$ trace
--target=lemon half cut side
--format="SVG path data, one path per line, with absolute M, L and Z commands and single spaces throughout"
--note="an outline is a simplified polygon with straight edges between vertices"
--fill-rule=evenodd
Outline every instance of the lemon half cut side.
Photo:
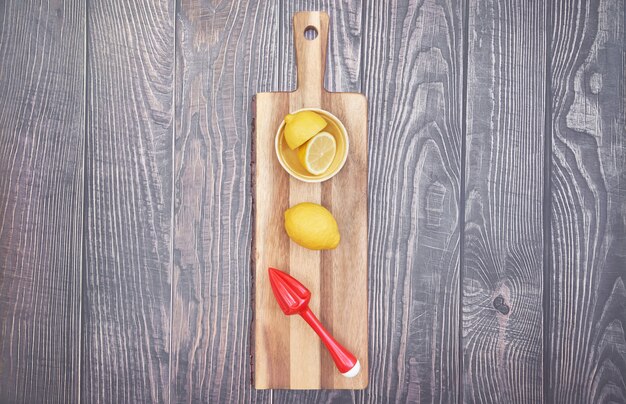
M 320 132 L 299 148 L 298 152 L 298 156 L 301 163 L 308 172 L 314 175 L 322 175 L 329 169 L 335 157 L 337 147 L 335 138 L 329 132 Z

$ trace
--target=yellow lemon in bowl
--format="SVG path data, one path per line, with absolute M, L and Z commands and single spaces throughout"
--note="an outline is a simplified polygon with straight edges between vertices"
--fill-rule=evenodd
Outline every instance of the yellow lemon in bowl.
M 285 222 L 285 229 L 289 237 L 296 243 L 306 248 L 313 250 L 324 250 L 333 249 L 337 247 L 340 241 L 340 235 L 337 223 L 330 211 L 318 204 L 308 202 L 304 202 L 296 205 L 286 210 L 284 214 Z
M 329 169 L 336 155 L 337 147 L 335 138 L 329 133 L 323 131 L 314 136 L 298 149 L 298 158 L 305 169 L 310 173 L 314 175 L 322 175 Z
M 346 129 L 339 118 L 327 111 L 317 108 L 306 108 L 294 112 L 290 115 L 298 115 L 305 112 L 313 112 L 327 123 L 322 132 L 326 132 L 334 138 L 335 146 L 334 158 L 326 170 L 322 170 L 325 166 L 323 158 L 312 164 L 308 164 L 308 168 L 313 170 L 308 171 L 305 157 L 307 153 L 302 151 L 309 145 L 316 142 L 307 143 L 320 132 L 315 133 L 302 144 L 294 149 L 289 146 L 286 139 L 287 135 L 286 131 L 287 121 L 292 118 L 284 119 L 277 130 L 275 137 L 275 149 L 276 155 L 281 166 L 293 177 L 301 181 L 313 183 L 325 181 L 335 176 L 342 168 L 347 161 L 349 148 L 349 137 Z M 330 142 L 323 141 L 319 145 L 328 144 Z M 327 150 L 330 147 L 325 146 L 319 149 Z M 333 155 L 325 151 L 323 155 Z M 313 174 L 312 172 L 323 172 L 320 174 Z M 309 159 L 310 163 L 314 158 Z
M 327 123 L 325 119 L 314 111 L 308 110 L 303 110 L 293 114 L 289 114 L 284 118 L 285 124 L 284 134 L 287 144 L 291 150 L 298 148 L 326 127 Z

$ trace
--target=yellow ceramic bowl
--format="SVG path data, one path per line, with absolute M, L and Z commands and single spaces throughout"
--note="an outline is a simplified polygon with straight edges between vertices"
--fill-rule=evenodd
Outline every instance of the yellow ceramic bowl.
M 313 111 L 322 116 L 328 124 L 323 130 L 329 133 L 335 138 L 337 151 L 334 159 L 329 168 L 324 174 L 318 175 L 311 174 L 303 167 L 298 158 L 297 154 L 297 150 L 291 150 L 288 146 L 284 138 L 285 121 L 283 120 L 277 131 L 275 139 L 275 146 L 276 154 L 281 165 L 291 176 L 305 182 L 321 182 L 330 179 L 339 172 L 346 162 L 349 148 L 349 139 L 345 127 L 337 117 L 326 111 L 315 108 L 304 108 L 290 113 L 294 114 L 303 110 Z

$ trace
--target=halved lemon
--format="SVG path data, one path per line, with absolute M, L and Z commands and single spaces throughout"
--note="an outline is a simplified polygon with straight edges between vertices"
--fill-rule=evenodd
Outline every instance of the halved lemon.
M 290 149 L 294 150 L 302 145 L 316 134 L 324 129 L 327 125 L 326 120 L 316 112 L 308 110 L 304 110 L 293 114 L 289 114 L 284 118 L 285 124 L 284 134 L 286 142 Z
M 334 159 L 336 154 L 336 140 L 329 132 L 322 131 L 309 140 L 298 149 L 298 157 L 301 163 L 308 172 L 314 175 L 319 175 L 323 174 L 328 170 Z

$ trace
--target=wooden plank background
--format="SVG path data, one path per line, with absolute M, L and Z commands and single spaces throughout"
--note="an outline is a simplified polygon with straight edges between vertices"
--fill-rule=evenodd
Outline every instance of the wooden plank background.
M 447 402 L 594 403 L 626 402 L 626 66 L 626 10 L 622 0 L 497 1 L 493 0 L 395 0 L 199 1 L 5 0 L 0 7 L 0 402 L 360 402 Z M 369 99 L 369 244 L 370 384 L 365 391 L 254 391 L 250 382 L 250 338 L 251 302 L 250 255 L 252 198 L 250 176 L 251 97 L 258 92 L 291 90 L 296 86 L 291 15 L 299 10 L 327 10 L 331 17 L 326 85 L 330 91 L 363 92 Z
M 543 182 L 550 180 L 545 176 L 544 161 L 546 90 L 546 4 L 542 2 L 502 2 L 498 0 L 476 0 L 469 4 L 467 100 L 464 206 L 465 210 L 462 297 L 463 398 L 468 402 L 511 402 L 534 403 L 542 401 L 542 362 L 543 232 Z
M 131 3 L 124 1 L 95 0 L 89 2 L 87 10 L 87 45 L 85 181 L 85 223 L 82 295 L 81 399 L 90 402 L 163 402 L 169 400 L 169 384 L 171 309 L 171 251 L 174 34 L 174 7 L 166 2 L 140 1 Z
M 551 29 L 552 39 L 550 65 L 552 85 L 550 119 L 550 199 L 547 204 L 549 211 L 550 270 L 548 274 L 546 343 L 547 365 L 545 371 L 551 389 L 546 389 L 546 400 L 561 403 L 584 402 L 626 402 L 626 186 L 626 23 L 624 2 L 616 0 L 597 0 L 579 4 L 574 13 L 567 12 L 572 6 L 569 1 L 555 1 Z
M 81 293 L 84 197 L 85 99 L 85 6 L 81 1 L 55 2 L 11 0 L 0 2 L 0 402 L 77 402 L 80 396 Z

